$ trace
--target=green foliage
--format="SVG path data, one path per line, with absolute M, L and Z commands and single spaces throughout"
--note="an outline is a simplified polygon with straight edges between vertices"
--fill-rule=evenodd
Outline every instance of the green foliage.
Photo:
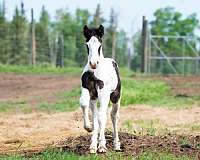
M 192 36 L 194 35 L 194 31 L 198 26 L 199 20 L 198 22 L 197 16 L 196 14 L 192 14 L 184 19 L 183 17 L 182 19 L 182 15 L 180 12 L 174 11 L 176 10 L 172 7 L 165 7 L 167 8 L 162 8 L 157 10 L 154 12 L 155 20 L 151 22 L 151 31 L 153 35 L 175 35 L 188 36 Z
M 155 35 L 180 36 L 185 36 L 189 38 L 169 38 L 165 37 L 161 38 L 154 38 L 154 42 L 152 43 L 151 48 L 153 56 L 161 56 L 161 52 L 159 51 L 155 45 L 159 46 L 160 50 L 167 56 L 196 56 L 193 49 L 191 48 L 196 48 L 195 35 L 195 31 L 199 26 L 199 21 L 196 14 L 192 14 L 186 17 L 182 17 L 184 16 L 179 12 L 175 11 L 176 10 L 172 7 L 168 7 L 164 8 L 161 8 L 156 10 L 154 13 L 155 20 L 151 21 L 151 34 Z M 156 72 L 159 73 L 166 73 L 164 74 L 174 73 L 174 72 L 171 67 L 166 60 L 156 60 L 156 61 L 151 64 L 153 64 L 151 68 Z M 187 69 L 192 67 L 190 66 L 183 66 L 183 61 L 172 60 L 171 62 L 173 66 L 174 66 L 178 73 L 190 73 Z M 192 38 L 188 39 L 190 38 L 189 37 L 194 37 Z
M 103 17 L 102 18 L 102 13 L 100 4 L 97 4 L 97 6 L 93 17 L 93 21 L 91 22 L 91 26 L 95 27 L 99 27 L 99 25 L 103 23 L 105 21 Z
M 50 51 L 49 36 L 49 32 L 50 18 L 48 13 L 44 6 L 43 5 L 42 9 L 39 22 L 37 23 L 35 27 L 36 39 L 36 53 L 37 53 L 36 57 L 36 61 L 38 64 L 46 62 L 49 63 L 51 62 Z
M 75 60 L 79 66 L 84 66 L 86 64 L 87 60 L 87 55 L 88 57 L 87 51 L 85 45 L 85 39 L 83 35 L 82 34 L 83 26 L 89 23 L 90 14 L 88 10 L 81 9 L 77 9 L 76 12 L 76 31 L 75 35 L 76 39 L 76 45 Z
M 18 7 L 16 7 L 15 11 L 11 24 L 11 28 L 10 32 L 12 36 L 10 43 L 9 58 L 8 63 L 11 64 L 22 64 L 24 65 L 28 63 L 28 56 L 27 52 L 28 48 L 28 23 L 25 16 L 24 5 L 25 4 L 21 3 L 21 10 L 18 9 Z
M 9 23 L 6 21 L 5 12 L 6 14 L 5 1 L 1 2 L 3 3 L 0 2 L 0 43 L 1 41 L 0 46 L 0 62 L 3 63 L 7 63 L 8 59 L 9 47 L 9 42 L 10 42 L 8 37 L 9 35 Z
M 53 65 L 60 67 L 67 66 L 71 65 L 65 62 L 73 62 L 80 66 L 84 66 L 87 62 L 87 51 L 85 45 L 85 39 L 82 32 L 83 26 L 87 24 L 90 27 L 98 27 L 106 21 L 102 16 L 103 12 L 99 3 L 95 12 L 96 13 L 92 14 L 86 9 L 82 9 L 78 8 L 75 13 L 76 14 L 72 14 L 66 9 L 60 9 L 56 11 L 56 16 L 55 21 L 51 21 L 48 12 L 43 5 L 40 15 L 39 21 L 34 23 L 35 27 L 36 65 L 40 65 L 44 63 L 50 63 Z M 26 20 L 26 14 L 23 3 L 21 4 L 21 8 L 16 7 L 12 22 L 5 18 L 6 8 L 4 1 L 0 5 L 0 63 L 4 64 L 21 65 L 26 65 L 31 63 L 31 41 L 32 37 L 31 36 L 30 31 L 32 31 L 32 24 Z M 105 26 L 106 33 L 104 37 L 103 48 L 105 51 L 105 55 L 110 57 L 112 50 L 113 32 L 116 36 L 116 47 L 114 47 L 116 51 L 116 59 L 120 65 L 125 65 L 126 54 L 126 34 L 123 30 L 119 32 L 116 30 L 117 28 L 114 21 L 114 10 L 111 10 L 111 18 L 109 27 Z

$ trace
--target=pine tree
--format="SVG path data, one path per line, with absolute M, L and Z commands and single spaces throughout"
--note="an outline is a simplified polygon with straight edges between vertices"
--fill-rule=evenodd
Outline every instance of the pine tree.
M 105 21 L 103 17 L 102 18 L 102 13 L 100 4 L 97 4 L 97 7 L 95 13 L 93 17 L 93 20 L 91 24 L 93 27 L 99 27 L 99 25 L 100 25 Z
M 18 7 L 16 7 L 12 22 L 11 23 L 11 32 L 10 30 L 11 36 L 11 50 L 9 56 L 9 63 L 12 64 L 23 64 L 21 65 L 27 64 L 29 63 L 29 59 L 28 44 L 28 23 L 25 16 L 24 5 L 25 4 L 21 3 L 21 10 L 19 11 Z
M 112 57 L 114 60 L 116 56 L 115 52 L 116 50 L 116 46 L 117 32 L 117 15 L 114 10 L 115 9 L 111 8 L 110 15 L 109 25 L 106 31 L 106 38 L 105 42 L 106 48 L 106 56 Z
M 36 31 L 36 62 L 41 64 L 42 63 L 50 63 L 51 61 L 49 40 L 49 31 L 50 19 L 49 15 L 44 6 L 43 5 L 42 9 L 39 22 L 36 25 L 35 31 Z
M 87 55 L 88 57 L 86 47 L 84 44 L 85 44 L 85 39 L 82 33 L 83 27 L 84 25 L 88 24 L 90 14 L 89 14 L 88 10 L 77 9 L 76 12 L 76 52 L 75 59 L 77 63 L 81 66 L 84 66 L 82 65 L 86 64 L 87 60 Z
M 5 15 L 6 9 L 5 5 L 5 1 L 3 1 L 0 5 L 0 63 L 4 63 L 3 64 L 7 63 L 9 50 L 9 38 L 8 34 L 9 30 L 9 24 L 6 19 Z

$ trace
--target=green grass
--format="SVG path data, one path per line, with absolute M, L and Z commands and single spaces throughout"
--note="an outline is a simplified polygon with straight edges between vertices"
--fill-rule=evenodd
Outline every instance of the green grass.
M 198 103 L 199 105 L 200 101 L 200 97 L 177 97 L 173 96 L 173 95 L 168 84 L 162 81 L 156 80 L 145 79 L 145 77 L 141 80 L 142 79 L 126 78 L 122 78 L 122 91 L 121 106 L 125 106 L 133 104 L 144 104 L 157 107 L 165 107 L 178 109 L 181 108 L 186 108 Z
M 57 68 L 53 66 L 49 65 L 37 66 L 34 67 L 30 66 L 20 66 L 8 65 L 4 65 L 0 64 L 0 73 L 7 73 L 24 74 L 58 74 L 75 75 L 80 75 L 82 71 L 82 68 L 78 67 L 73 67 L 61 68 Z
M 107 154 L 103 155 L 90 155 L 80 156 L 72 153 L 56 150 L 50 150 L 52 151 L 47 151 L 42 153 L 38 155 L 33 155 L 33 156 L 28 158 L 18 155 L 6 156 L 0 157 L 1 160 L 43 160 L 100 160 L 104 159 L 109 160 L 125 160 L 123 159 L 130 160 L 172 160 L 191 160 L 191 158 L 186 156 L 176 156 L 172 154 L 166 153 L 165 153 L 145 152 L 137 156 L 125 156 L 120 153 L 112 152 L 108 152 Z
M 181 97 L 177 98 L 170 95 L 170 90 L 169 86 L 165 83 L 160 81 L 145 80 L 141 81 L 136 79 L 137 80 L 130 78 L 123 78 L 122 81 L 122 91 L 121 106 L 126 106 L 136 104 L 145 104 L 157 107 L 158 107 L 181 108 L 186 107 L 193 105 L 196 101 L 191 98 L 183 98 Z M 58 102 L 51 104 L 45 103 L 39 104 L 37 108 L 40 110 L 47 111 L 72 111 L 78 108 L 79 108 L 79 99 L 81 91 L 80 90 L 80 86 L 78 86 L 70 91 L 66 91 L 57 95 L 55 95 L 59 98 Z
M 78 87 L 69 91 L 66 91 L 57 95 L 59 99 L 59 101 L 55 103 L 52 104 L 44 103 L 38 105 L 37 109 L 45 111 L 62 111 L 60 112 L 65 111 L 65 112 L 68 111 L 72 111 L 77 109 L 78 107 L 79 109 L 79 99 L 81 92 L 80 87 Z
M 158 101 L 161 97 L 166 96 L 169 90 L 169 88 L 164 82 L 147 80 L 136 80 L 133 78 L 123 78 L 122 81 L 122 96 L 121 103 L 122 105 L 137 104 L 141 104 L 150 101 Z
M 12 110 L 17 110 L 18 109 L 24 112 L 26 112 L 27 108 L 28 109 L 25 101 L 21 101 L 17 102 L 0 102 L 0 112 L 6 112 Z

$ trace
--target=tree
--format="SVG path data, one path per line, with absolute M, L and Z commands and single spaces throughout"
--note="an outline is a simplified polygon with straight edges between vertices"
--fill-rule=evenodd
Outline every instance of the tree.
M 151 33 L 154 35 L 162 35 L 181 36 L 194 37 L 195 35 L 195 30 L 198 28 L 199 24 L 196 14 L 192 14 L 184 18 L 180 12 L 175 11 L 175 9 L 171 7 L 165 7 L 167 8 L 163 8 L 156 10 L 154 14 L 155 18 L 150 24 L 151 24 Z M 165 38 L 161 38 L 157 39 L 154 39 L 155 42 L 160 48 L 167 56 L 184 56 L 194 56 L 193 50 L 189 46 L 183 44 L 186 44 L 185 39 L 181 38 L 169 38 L 171 39 Z M 162 73 L 168 73 L 169 71 L 169 65 L 163 64 L 166 62 L 162 61 L 157 61 L 154 65 L 155 69 L 159 68 L 160 69 Z M 184 71 L 183 70 L 183 65 L 184 64 L 179 61 L 171 61 L 171 64 L 180 72 Z M 156 54 L 160 53 L 154 45 L 152 45 L 153 54 L 158 53 Z M 195 43 L 191 38 L 190 45 L 196 48 Z M 183 46 L 184 45 L 184 54 L 183 51 Z M 164 67 L 159 67 L 162 66 Z
M 102 18 L 102 13 L 100 4 L 97 4 L 97 5 L 94 16 L 93 17 L 93 21 L 91 22 L 91 26 L 95 27 L 99 27 L 99 25 L 100 25 L 105 21 L 103 17 Z
M 9 56 L 9 63 L 12 64 L 23 64 L 21 65 L 28 64 L 29 62 L 29 56 L 28 45 L 30 45 L 26 42 L 28 42 L 28 23 L 25 16 L 24 4 L 22 2 L 21 4 L 21 10 L 19 11 L 18 7 L 16 7 L 12 22 L 11 23 L 11 31 L 10 29 L 11 43 L 10 41 L 11 48 Z
M 118 32 L 117 29 L 117 13 L 113 10 L 115 9 L 111 8 L 110 15 L 109 25 L 107 29 L 106 28 L 104 51 L 105 49 L 105 56 L 112 57 L 112 58 L 117 60 L 120 65 L 125 65 L 126 61 L 126 55 L 125 55 L 127 51 L 127 38 L 126 33 L 122 30 Z
M 75 20 L 67 10 L 62 10 L 62 9 L 57 11 L 56 16 L 57 21 L 56 21 L 54 29 L 59 33 L 57 34 L 63 35 L 64 47 L 64 53 L 65 65 L 69 65 L 67 64 L 72 62 L 70 61 L 75 61 L 76 49 L 76 22 Z
M 6 19 L 5 14 L 6 12 L 5 1 L 2 1 L 1 5 L 0 3 L 0 43 L 1 41 L 0 46 L 0 63 L 7 63 L 8 59 L 9 49 L 9 24 Z
M 151 21 L 151 33 L 154 35 L 164 35 L 183 36 L 194 36 L 194 32 L 197 27 L 199 26 L 199 22 L 196 16 L 196 14 L 192 14 L 185 18 L 184 19 L 181 13 L 174 10 L 174 8 L 170 7 L 165 7 L 167 8 L 162 8 L 155 11 L 154 16 L 155 16 L 155 20 Z M 182 51 L 182 44 L 181 46 L 182 41 L 181 40 L 173 39 L 169 41 L 168 41 L 165 39 L 159 39 L 157 42 L 161 48 L 165 53 L 169 53 L 173 54 L 175 53 L 178 55 L 182 54 L 181 49 Z M 188 47 L 188 51 L 187 54 L 192 54 L 190 49 L 190 52 Z
M 51 61 L 50 51 L 49 36 L 49 31 L 50 19 L 49 15 L 44 6 L 43 5 L 42 9 L 39 22 L 36 25 L 35 31 L 36 31 L 36 62 L 39 63 L 50 63 Z
M 111 42 L 111 47 L 112 45 L 111 52 L 112 58 L 115 59 L 116 55 L 115 50 L 116 50 L 115 46 L 116 46 L 117 26 L 117 15 L 114 10 L 115 9 L 111 8 L 110 16 L 110 20 L 109 22 L 110 24 L 108 28 L 107 29 L 107 33 L 111 35 L 106 36 L 108 37 L 107 41 L 110 41 L 107 43 Z
M 85 44 L 85 39 L 82 33 L 83 27 L 85 25 L 89 23 L 90 12 L 89 14 L 88 10 L 81 9 L 77 9 L 76 12 L 76 33 L 75 31 L 76 35 L 76 52 L 75 59 L 77 63 L 81 66 L 84 66 L 82 65 L 86 64 L 87 60 L 87 55 L 88 57 L 86 47 L 84 44 Z

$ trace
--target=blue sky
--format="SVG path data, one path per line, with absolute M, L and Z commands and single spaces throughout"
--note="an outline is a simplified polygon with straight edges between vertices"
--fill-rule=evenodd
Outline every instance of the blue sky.
M 95 0 L 60 0 L 54 1 L 56 0 L 5 0 L 7 9 L 7 17 L 12 18 L 13 12 L 16 5 L 20 5 L 20 2 L 23 1 L 25 4 L 25 9 L 27 13 L 27 18 L 31 17 L 30 16 L 30 9 L 33 8 L 35 12 L 36 19 L 38 19 L 41 9 L 43 4 L 49 12 L 52 19 L 55 19 L 55 10 L 62 8 L 66 8 L 73 13 L 74 13 L 77 7 L 87 9 L 92 13 L 94 13 L 97 4 L 100 3 L 103 11 L 103 16 L 108 19 L 111 6 L 117 11 L 119 17 L 118 21 L 119 29 L 123 29 L 127 32 L 132 33 L 138 30 L 141 26 L 142 15 L 145 15 L 149 21 L 153 19 L 153 12 L 158 8 L 169 6 L 173 6 L 176 10 L 181 12 L 185 16 L 186 16 L 195 12 L 198 16 L 199 21 L 200 19 L 200 0 Z

